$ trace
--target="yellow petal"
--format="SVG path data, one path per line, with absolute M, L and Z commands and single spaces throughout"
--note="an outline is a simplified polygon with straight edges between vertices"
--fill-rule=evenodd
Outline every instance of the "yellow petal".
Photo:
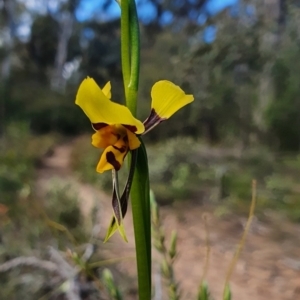
M 162 81 L 156 82 L 152 88 L 151 94 L 152 100 L 152 109 L 154 109 L 157 115 L 162 119 L 167 119 L 180 109 L 186 105 L 192 102 L 194 99 L 193 95 L 186 95 L 182 89 L 178 86 L 169 81 L 163 80 Z
M 105 171 L 109 170 L 114 169 L 118 171 L 121 167 L 124 161 L 125 156 L 128 152 L 128 146 L 124 140 L 123 139 L 119 139 L 117 143 L 112 146 L 107 147 L 102 154 L 99 162 L 97 166 L 97 172 L 102 173 Z
M 97 131 L 92 135 L 92 145 L 98 148 L 105 148 L 111 145 L 114 145 L 118 140 L 118 134 L 116 131 L 114 126 L 106 126 Z
M 127 133 L 129 148 L 131 150 L 137 149 L 140 145 L 141 143 L 140 141 L 135 134 L 130 131 L 131 130 L 126 129 Z
M 102 91 L 107 98 L 110 99 L 111 99 L 111 84 L 110 82 L 106 82 L 108 83 L 103 87 Z
M 136 130 L 134 130 L 138 135 L 144 131 L 144 126 L 142 122 L 133 117 L 131 113 L 127 107 L 113 102 L 109 100 L 109 99 L 100 88 L 93 79 L 88 77 L 89 78 L 84 79 L 79 88 L 77 94 L 75 103 L 81 107 L 81 108 L 88 117 L 92 123 L 104 123 L 109 125 L 116 124 L 122 124 L 127 125 L 134 126 Z M 109 87 L 105 87 L 105 92 L 108 92 Z

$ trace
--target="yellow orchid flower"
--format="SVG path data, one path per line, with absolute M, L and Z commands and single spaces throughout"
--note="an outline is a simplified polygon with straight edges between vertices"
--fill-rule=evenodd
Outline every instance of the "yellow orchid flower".
M 109 81 L 102 90 L 92 78 L 87 77 L 81 84 L 78 90 L 75 103 L 80 106 L 91 122 L 95 132 L 92 136 L 92 145 L 98 148 L 104 149 L 96 169 L 100 173 L 109 170 L 113 170 L 113 187 L 112 204 L 114 215 L 112 219 L 106 236 L 105 241 L 109 239 L 117 229 L 123 238 L 127 242 L 123 221 L 123 219 L 127 211 L 129 195 L 135 168 L 136 158 L 137 152 L 133 150 L 137 149 L 141 143 L 138 136 L 145 134 L 157 125 L 170 117 L 181 108 L 194 100 L 193 95 L 187 95 L 177 86 L 169 81 L 163 80 L 154 84 L 151 92 L 152 102 L 150 115 L 143 123 L 134 117 L 126 106 L 121 105 L 111 101 L 111 86 Z M 119 196 L 119 191 L 117 171 L 120 169 L 126 156 L 129 151 L 133 153 L 128 178 L 123 193 Z
M 109 81 L 102 90 L 92 78 L 87 77 L 81 84 L 78 90 L 75 103 L 80 106 L 90 120 L 95 131 L 92 137 L 92 145 L 98 148 L 104 149 L 97 167 L 97 172 L 101 173 L 105 171 L 115 169 L 117 172 L 121 167 L 126 156 L 129 151 L 136 149 L 141 145 L 138 136 L 144 134 L 149 131 L 161 122 L 169 118 L 177 111 L 184 106 L 192 102 L 194 99 L 193 95 L 186 95 L 178 86 L 167 80 L 158 81 L 152 88 L 151 94 L 152 100 L 151 113 L 144 123 L 135 118 L 127 107 L 111 101 L 111 86 Z

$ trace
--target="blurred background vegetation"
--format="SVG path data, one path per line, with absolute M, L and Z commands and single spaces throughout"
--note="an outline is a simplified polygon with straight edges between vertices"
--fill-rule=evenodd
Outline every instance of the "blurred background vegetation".
M 251 196 L 251 179 L 257 178 L 259 194 L 258 211 L 260 218 L 267 218 L 269 211 L 279 211 L 291 220 L 300 222 L 299 176 L 300 172 L 300 50 L 300 8 L 297 0 L 241 0 L 223 10 L 216 12 L 209 10 L 209 1 L 169 1 L 147 0 L 139 2 L 141 6 L 150 3 L 153 11 L 151 19 L 141 18 L 141 78 L 139 94 L 139 115 L 142 119 L 147 117 L 150 107 L 150 91 L 153 84 L 160 79 L 168 79 L 179 85 L 188 93 L 194 94 L 195 102 L 155 129 L 145 138 L 148 146 L 152 187 L 160 204 L 169 204 L 178 201 L 193 201 L 198 204 L 213 204 L 220 215 L 232 213 L 247 213 Z M 110 174 L 101 176 L 94 171 L 100 152 L 90 146 L 91 128 L 87 118 L 74 103 L 77 88 L 83 77 L 92 76 L 100 86 L 111 80 L 114 101 L 124 103 L 120 57 L 120 19 L 107 17 L 113 1 L 102 1 L 86 19 L 80 21 L 77 15 L 83 1 L 76 0 L 56 1 L 53 8 L 51 0 L 42 2 L 38 8 L 29 7 L 27 1 L 1 0 L 0 5 L 0 245 L 0 263 L 19 256 L 37 252 L 43 257 L 47 245 L 55 243 L 62 248 L 70 245 L 66 239 L 52 234 L 45 221 L 48 217 L 69 229 L 79 242 L 86 242 L 76 194 L 70 194 L 67 187 L 54 187 L 41 211 L 35 208 L 35 182 L 44 157 L 51 154 L 56 144 L 72 139 L 71 167 L 77 177 L 102 189 L 110 189 Z M 36 290 L 26 291 L 24 283 L 34 279 L 30 276 L 13 283 L 7 279 L 14 275 L 0 274 L 0 282 L 9 282 L 6 289 L 0 290 L 0 299 L 6 299 L 17 287 L 23 299 L 33 299 L 30 295 L 26 298 L 26 293 L 41 293 L 41 282 L 35 282 Z

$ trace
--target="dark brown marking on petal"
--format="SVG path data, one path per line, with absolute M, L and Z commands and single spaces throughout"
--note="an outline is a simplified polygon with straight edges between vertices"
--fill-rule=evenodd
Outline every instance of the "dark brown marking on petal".
M 101 129 L 109 125 L 105 123 L 92 123 L 92 127 L 93 127 L 95 131 L 96 129 L 96 131 Z
M 157 125 L 163 121 L 167 119 L 165 118 L 161 118 L 152 107 L 150 114 L 146 120 L 144 121 L 145 131 L 143 134 L 147 133 L 149 131 Z
M 125 145 L 120 148 L 116 146 L 113 145 L 112 147 L 117 150 L 121 153 L 125 153 L 127 151 L 127 147 Z
M 129 130 L 134 133 L 137 131 L 137 127 L 132 125 L 126 125 L 122 124 L 123 126 Z
M 126 135 L 123 137 L 123 141 L 126 143 L 128 143 L 128 136 Z
M 110 151 L 106 153 L 106 158 L 108 163 L 109 163 L 113 166 L 116 171 L 120 170 L 121 166 L 121 164 L 117 161 L 113 152 Z

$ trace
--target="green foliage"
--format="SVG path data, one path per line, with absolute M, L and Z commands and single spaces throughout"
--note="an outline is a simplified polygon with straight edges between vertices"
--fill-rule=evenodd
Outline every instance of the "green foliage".
M 86 42 L 88 46 L 82 53 L 81 71 L 91 77 L 95 78 L 96 81 L 103 84 L 110 80 L 115 81 L 114 87 L 113 96 L 116 101 L 124 94 L 121 88 L 122 84 L 121 78 L 122 76 L 121 70 L 120 47 L 120 38 L 119 34 L 120 24 L 119 19 L 105 23 L 100 23 L 91 21 L 86 23 L 82 30 L 88 30 L 93 33 L 94 37 Z
M 31 30 L 31 38 L 29 42 L 29 49 L 30 57 L 41 67 L 45 67 L 54 64 L 56 52 L 56 46 L 58 42 L 59 26 L 58 22 L 50 15 L 40 16 L 35 19 L 32 25 Z
M 9 208 L 9 215 L 12 217 L 23 209 L 20 203 L 30 195 L 32 190 L 32 181 L 34 174 L 34 167 L 38 164 L 40 157 L 44 155 L 54 143 L 55 139 L 49 136 L 39 137 L 34 137 L 30 135 L 29 128 L 27 123 L 11 123 L 6 130 L 5 137 L 3 137 L 1 143 L 2 147 L 0 151 L 0 202 Z
M 30 135 L 27 123 L 14 123 L 7 126 L 6 132 L 6 136 L 1 138 L 0 161 L 0 204 L 8 208 L 7 214 L 1 215 L 0 222 L 0 235 L 1 239 L 0 254 L 0 264 L 10 258 L 20 255 L 27 255 L 36 247 L 42 249 L 42 240 L 49 238 L 47 227 L 37 211 L 33 209 L 34 205 L 33 186 L 33 181 L 35 173 L 34 168 L 41 156 L 45 154 L 53 144 L 55 139 L 48 137 L 41 137 L 37 138 Z M 43 285 L 44 281 L 38 276 L 20 274 L 19 270 L 13 270 L 10 275 L 0 274 L 0 280 L 2 284 L 0 291 L 0 299 L 10 299 L 13 297 L 27 299 L 31 299 L 32 293 L 34 293 Z
M 49 90 L 46 84 L 30 78 L 28 79 L 23 78 L 29 75 L 21 72 L 10 82 L 10 91 L 7 100 L 5 110 L 5 121 L 15 121 L 13 120 L 23 121 L 29 123 L 30 128 L 34 133 L 42 134 L 52 132 L 56 132 L 68 135 L 73 135 L 88 129 L 90 125 L 80 110 L 74 103 L 75 88 L 67 88 L 66 95 L 58 94 L 57 92 Z
M 208 45 L 201 38 L 205 27 L 193 27 L 193 34 L 190 33 L 190 27 L 188 26 L 174 36 L 174 32 L 166 30 L 157 36 L 154 43 L 145 40 L 144 44 L 148 46 L 143 53 L 145 63 L 141 66 L 143 73 L 147 75 L 141 84 L 140 96 L 144 99 L 149 99 L 149 92 L 153 77 L 159 72 L 161 78 L 168 78 L 181 85 L 188 92 L 194 94 L 196 100 L 193 105 L 178 114 L 157 132 L 150 133 L 153 140 L 181 135 L 188 135 L 197 137 L 202 136 L 212 143 L 232 137 L 248 141 L 250 132 L 257 134 L 258 129 L 253 120 L 258 99 L 259 87 L 259 77 L 266 61 L 266 54 L 262 51 L 260 35 L 261 21 L 251 24 L 242 21 L 243 16 L 234 19 L 225 13 L 211 20 L 218 28 L 218 33 L 214 42 Z
M 272 202 L 272 207 L 278 209 L 283 213 L 290 219 L 299 223 L 300 219 L 300 214 L 299 205 L 300 201 L 299 196 L 299 184 L 298 180 L 299 164 L 299 157 L 294 157 L 288 156 L 282 158 L 280 162 L 276 166 L 274 173 L 266 177 L 265 180 L 266 189 L 265 193 L 265 197 L 268 197 Z
M 84 221 L 80 205 L 80 200 L 78 196 L 78 191 L 76 191 L 76 187 L 71 183 L 62 183 L 60 179 L 52 179 L 54 180 L 50 183 L 48 191 L 45 197 L 45 212 L 50 220 L 56 222 L 60 226 L 64 226 L 67 231 L 71 233 L 72 237 L 70 242 L 88 242 L 86 240 L 89 236 L 88 228 L 84 222 Z M 66 236 L 66 232 L 61 231 L 63 240 Z M 57 229 L 53 225 L 53 230 L 57 233 Z M 65 241 L 62 242 L 65 244 Z
M 170 201 L 184 199 L 191 197 L 196 190 L 197 183 L 196 183 L 198 176 L 201 172 L 198 168 L 197 159 L 195 155 L 197 151 L 196 147 L 197 143 L 189 138 L 176 138 L 167 141 L 163 144 L 159 144 L 149 147 L 149 161 L 151 161 L 150 173 L 151 185 L 159 201 L 167 202 Z
M 78 200 L 74 188 L 70 191 L 67 186 L 53 185 L 46 199 L 39 198 L 35 185 L 36 167 L 40 165 L 41 158 L 49 152 L 58 139 L 54 136 L 35 136 L 30 134 L 28 123 L 13 123 L 6 127 L 5 136 L 1 138 L 0 159 L 0 203 L 1 207 L 0 218 L 0 265 L 8 260 L 22 256 L 26 257 L 31 256 L 43 257 L 49 245 L 59 245 L 64 251 L 66 247 L 74 246 L 66 229 L 70 229 L 71 234 L 79 241 L 85 241 L 88 236 L 85 230 L 90 228 L 83 227 L 82 218 L 79 208 Z M 5 273 L 0 272 L 1 287 L 0 292 L 0 299 L 22 299 L 26 300 L 37 299 L 40 294 L 44 295 L 48 287 L 47 283 L 51 281 L 47 273 L 38 269 L 33 272 L 28 272 L 28 268 L 18 266 Z M 65 224 L 65 231 L 59 230 Z
M 12 218 L 18 218 L 20 217 L 29 198 L 32 197 L 33 181 L 35 174 L 35 168 L 39 163 L 41 157 L 45 155 L 57 140 L 56 136 L 34 136 L 29 133 L 29 128 L 27 123 L 13 123 L 6 127 L 5 137 L 1 138 L 0 161 L 0 203 L 8 207 L 8 216 Z
M 198 296 L 197 300 L 209 300 L 211 299 L 207 283 L 206 282 L 202 282 L 199 289 Z
M 280 150 L 296 151 L 300 149 L 300 134 L 298 129 L 300 125 L 299 110 L 300 112 L 300 102 L 299 98 L 300 90 L 299 83 L 297 79 L 299 67 L 300 67 L 299 60 L 300 56 L 299 55 L 298 47 L 294 40 L 289 40 L 288 37 L 278 55 L 278 57 L 274 64 L 272 72 L 274 80 L 274 101 L 270 104 L 266 113 L 266 117 L 270 128 L 274 134 L 278 141 Z

